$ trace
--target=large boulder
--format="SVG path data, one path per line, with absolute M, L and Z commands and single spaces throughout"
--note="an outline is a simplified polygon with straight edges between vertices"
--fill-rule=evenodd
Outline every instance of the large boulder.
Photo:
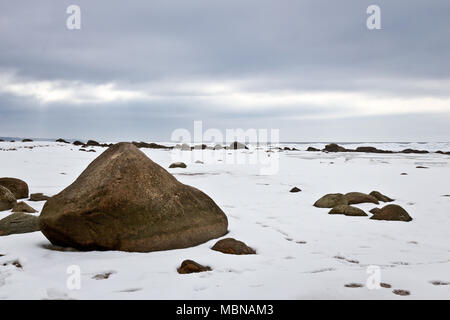
M 322 197 L 314 203 L 315 208 L 316 207 L 323 208 L 332 208 L 338 205 L 348 205 L 348 201 L 346 197 L 343 194 L 339 193 L 335 193 L 333 194 L 328 194 Z
M 353 204 L 368 203 L 379 204 L 379 201 L 374 196 L 359 192 L 352 192 L 345 194 L 346 199 L 347 197 L 348 203 L 349 204 Z
M 340 214 L 348 216 L 367 216 L 367 214 L 361 209 L 348 205 L 338 205 L 330 210 L 329 213 L 330 214 Z
M 0 211 L 1 211 L 12 209 L 16 202 L 16 199 L 13 194 L 10 190 L 2 186 L 0 186 Z
M 13 213 L 0 221 L 0 236 L 15 234 L 25 233 L 39 231 L 38 217 L 31 215 L 23 213 Z
M 28 197 L 29 189 L 27 183 L 22 180 L 15 178 L 3 177 L 5 178 L 0 178 L 0 186 L 6 187 L 8 189 L 13 193 L 16 199 L 21 199 L 26 198 Z
M 369 219 L 380 220 L 397 221 L 401 221 L 408 222 L 414 220 L 410 216 L 407 211 L 402 208 L 401 206 L 393 204 L 391 204 L 382 208 L 378 211 L 374 213 L 374 215 Z
M 198 189 L 180 183 L 163 168 L 151 160 L 132 143 L 119 143 L 110 147 L 89 165 L 74 183 L 47 201 L 38 219 L 42 232 L 54 245 L 71 247 L 82 250 L 115 250 L 145 252 L 190 247 L 227 234 L 228 218 L 212 199 Z

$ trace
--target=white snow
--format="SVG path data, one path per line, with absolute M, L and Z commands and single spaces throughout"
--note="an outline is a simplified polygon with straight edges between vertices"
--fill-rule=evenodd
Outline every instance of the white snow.
M 167 169 L 171 162 L 179 161 L 172 151 L 141 149 L 153 160 L 171 172 L 181 182 L 197 187 L 209 195 L 229 217 L 229 233 L 224 237 L 233 237 L 256 249 L 257 255 L 238 256 L 223 254 L 210 249 L 217 239 L 192 248 L 149 253 L 103 252 L 65 252 L 48 249 L 49 241 L 39 232 L 0 237 L 0 273 L 0 299 L 450 299 L 450 285 L 433 286 L 432 281 L 450 282 L 450 197 L 442 196 L 450 194 L 450 156 L 435 154 L 416 155 L 394 154 L 331 153 L 296 151 L 268 153 L 264 150 L 210 151 L 183 151 L 191 156 L 186 169 Z M 40 192 L 52 196 L 68 186 L 104 148 L 95 148 L 96 153 L 79 152 L 76 146 L 52 142 L 0 143 L 0 176 L 16 177 L 27 181 L 31 193 Z M 329 209 L 318 209 L 311 205 L 325 193 L 358 191 L 367 193 L 375 189 L 396 199 L 395 203 L 405 208 L 413 218 L 413 222 L 375 221 L 365 217 L 350 217 L 326 214 Z M 257 155 L 259 159 L 279 161 L 276 175 L 261 175 L 260 165 L 231 163 L 213 156 L 219 152 L 232 156 L 236 154 L 246 157 Z M 392 289 L 369 290 L 365 283 L 368 278 L 367 267 L 373 265 L 381 267 L 381 281 L 392 285 Z M 196 274 L 180 275 L 176 270 L 184 259 L 191 259 L 212 267 L 213 271 Z M 72 265 L 80 266 L 81 273 L 81 289 L 71 291 L 66 284 L 69 277 L 65 270 Z M 403 146 L 364 144 L 386 149 L 403 150 Z M 412 295 L 404 297 L 393 294 L 394 289 L 408 290 Z M 108 279 L 94 280 L 93 276 L 106 272 L 113 272 Z M 36 209 L 42 210 L 44 202 L 26 202 Z M 364 284 L 362 288 L 348 288 L 343 285 L 351 283 Z M 303 190 L 298 193 L 288 192 L 294 185 Z M 445 151 L 450 151 L 449 145 L 435 145 Z M 364 204 L 360 208 L 369 210 L 376 205 Z M 23 268 L 9 264 L 18 259 Z M 10 215 L 10 211 L 0 212 L 0 218 Z M 193 163 L 200 158 L 205 164 Z M 416 169 L 422 164 L 429 169 Z M 14 147 L 17 151 L 4 151 Z

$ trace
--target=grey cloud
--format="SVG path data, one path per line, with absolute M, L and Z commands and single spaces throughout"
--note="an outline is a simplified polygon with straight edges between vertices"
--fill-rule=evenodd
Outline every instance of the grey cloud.
M 449 57 L 450 5 L 448 1 L 397 1 L 375 0 L 382 10 L 382 30 L 370 31 L 365 27 L 367 6 L 375 2 L 366 0 L 338 1 L 252 0 L 206 1 L 202 0 L 156 1 L 42 1 L 33 6 L 28 0 L 4 1 L 0 4 L 0 69 L 14 71 L 23 80 L 67 80 L 91 83 L 115 82 L 125 88 L 151 88 L 162 82 L 175 85 L 196 80 L 219 81 L 251 79 L 240 89 L 274 93 L 285 90 L 306 90 L 373 92 L 382 95 L 449 97 L 450 69 Z M 235 112 L 221 105 L 204 105 L 196 100 L 176 99 L 154 103 L 134 102 L 104 106 L 87 106 L 83 109 L 69 105 L 53 105 L 42 109 L 30 99 L 1 94 L 0 98 L 1 134 L 28 132 L 32 134 L 58 136 L 67 130 L 69 136 L 81 136 L 86 132 L 106 137 L 116 135 L 112 127 L 121 127 L 123 137 L 157 135 L 177 127 L 190 125 L 190 121 L 199 118 L 218 126 L 238 124 L 242 127 L 268 124 L 284 128 L 287 139 L 302 139 L 298 123 L 321 135 L 315 120 L 282 120 L 291 116 L 305 116 L 331 111 L 303 105 L 293 110 L 275 106 L 270 110 Z M 411 139 L 416 136 L 413 126 L 431 126 L 440 121 L 433 115 L 422 117 L 411 115 L 412 123 L 393 116 L 378 121 L 376 117 L 361 120 L 370 127 L 373 122 L 380 125 L 398 122 L 405 126 Z M 69 32 L 65 26 L 66 6 L 77 3 L 82 9 L 82 30 Z M 339 130 L 328 129 L 343 136 L 353 133 L 346 128 L 349 119 L 329 123 L 343 123 Z M 428 137 L 442 136 L 442 132 L 429 129 L 421 132 Z M 63 123 L 68 118 L 76 119 L 75 124 Z M 361 137 L 371 135 L 361 127 Z M 429 87 L 421 84 L 430 81 L 437 84 Z

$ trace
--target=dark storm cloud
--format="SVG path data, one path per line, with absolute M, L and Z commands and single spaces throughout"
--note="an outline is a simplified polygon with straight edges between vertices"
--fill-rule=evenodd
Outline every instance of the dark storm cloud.
M 30 86 L 7 92 L 0 90 L 0 135 L 7 135 L 11 130 L 29 132 L 34 113 L 42 124 L 32 129 L 53 136 L 65 129 L 73 136 L 81 136 L 83 132 L 118 137 L 117 131 L 90 124 L 96 119 L 105 119 L 113 126 L 121 126 L 123 136 L 159 135 L 163 127 L 168 131 L 179 126 L 189 126 L 192 119 L 204 120 L 219 126 L 237 124 L 250 127 L 265 123 L 283 128 L 291 134 L 285 139 L 302 139 L 295 136 L 296 122 L 283 120 L 292 116 L 298 118 L 324 114 L 344 106 L 332 103 L 321 107 L 303 102 L 293 109 L 274 101 L 270 106 L 240 110 L 221 101 L 221 96 L 213 100 L 195 99 L 206 94 L 197 87 L 188 92 L 178 90 L 180 85 L 194 83 L 233 83 L 233 89 L 241 92 L 279 93 L 300 91 L 371 93 L 377 96 L 406 98 L 415 96 L 449 99 L 450 67 L 448 56 L 450 52 L 450 23 L 448 17 L 449 1 L 318 1 L 280 0 L 214 1 L 196 0 L 170 1 L 41 1 L 37 4 L 19 0 L 0 3 L 0 73 L 13 74 L 17 82 L 50 81 L 72 85 L 76 83 L 93 84 L 115 83 L 119 89 L 143 92 L 149 95 L 164 95 L 163 99 L 144 101 L 133 99 L 129 101 L 86 104 L 82 108 L 69 99 L 44 104 L 28 94 L 18 95 L 16 90 L 29 90 Z M 366 28 L 366 7 L 374 3 L 381 7 L 382 30 L 370 31 Z M 81 6 L 81 30 L 69 31 L 66 27 L 66 9 L 71 3 Z M 76 124 L 55 125 L 70 117 L 79 119 Z

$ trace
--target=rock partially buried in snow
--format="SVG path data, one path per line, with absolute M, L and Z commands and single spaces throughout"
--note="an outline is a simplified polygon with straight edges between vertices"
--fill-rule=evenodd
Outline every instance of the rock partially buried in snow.
M 413 220 L 410 216 L 407 211 L 402 208 L 401 206 L 393 204 L 391 204 L 382 208 L 371 217 L 370 219 L 377 220 L 400 221 L 408 222 Z
M 109 148 L 89 165 L 74 183 L 47 201 L 39 218 L 39 224 L 44 235 L 55 245 L 72 247 L 82 250 L 115 250 L 143 252 L 191 247 L 226 234 L 228 224 L 227 217 L 212 199 L 198 189 L 180 183 L 164 169 L 150 159 L 131 143 L 118 143 Z
M 297 187 L 294 187 L 289 191 L 292 193 L 302 192 L 300 191 L 302 190 Z
M 371 191 L 369 195 L 373 196 L 375 198 L 379 201 L 384 202 L 391 202 L 395 200 L 389 197 L 377 191 Z
M 34 213 L 39 212 L 33 208 L 26 203 L 22 201 L 17 203 L 16 203 L 13 208 L 12 212 L 21 212 L 30 213 Z
M 16 199 L 21 199 L 26 198 L 28 197 L 29 189 L 27 183 L 22 180 L 16 178 L 12 178 L 4 177 L 5 178 L 0 178 L 0 186 L 2 186 L 10 190 L 13 195 L 14 195 Z
M 30 201 L 47 201 L 50 197 L 45 195 L 42 193 L 32 193 L 34 194 L 30 194 L 29 202 Z
M 335 143 L 331 143 L 331 144 L 326 145 L 324 149 L 321 151 L 330 152 L 345 152 L 348 150 L 343 147 L 340 146 Z
M 19 234 L 32 232 L 39 231 L 38 217 L 31 215 L 23 213 L 13 213 L 0 221 L 0 236 L 15 234 Z
M 394 292 L 393 293 L 397 295 L 403 296 L 407 296 L 411 294 L 410 293 L 408 290 L 396 289 L 392 291 Z
M 185 274 L 196 273 L 200 272 L 211 271 L 211 268 L 208 266 L 204 266 L 192 260 L 184 260 L 181 265 L 176 271 L 180 274 Z
M 228 254 L 242 255 L 251 254 L 256 254 L 255 250 L 247 246 L 244 242 L 231 238 L 228 238 L 220 240 L 210 249 L 217 251 Z
M 185 168 L 188 166 L 185 163 L 181 162 L 174 162 L 176 163 L 172 163 L 169 167 L 170 168 Z
M 338 205 L 330 210 L 329 213 L 330 214 L 342 214 L 348 216 L 367 216 L 367 214 L 361 209 L 348 205 Z
M 0 211 L 8 210 L 12 208 L 16 202 L 16 199 L 13 194 L 10 190 L 2 186 L 0 186 Z
M 229 147 L 229 149 L 233 150 L 242 149 L 248 149 L 248 147 L 244 144 L 236 141 L 232 143 L 231 143 Z
M 379 202 L 374 196 L 359 192 L 352 192 L 345 194 L 346 199 L 347 197 L 348 203 L 348 204 L 352 204 L 369 203 L 379 204 Z
M 345 205 L 349 204 L 347 199 L 343 194 L 339 193 L 335 193 L 333 194 L 328 194 L 324 196 L 315 202 L 314 205 L 315 207 L 324 208 L 332 208 L 338 205 Z
M 381 209 L 377 207 L 374 208 L 368 211 L 371 212 L 369 213 L 375 214 L 381 211 Z

